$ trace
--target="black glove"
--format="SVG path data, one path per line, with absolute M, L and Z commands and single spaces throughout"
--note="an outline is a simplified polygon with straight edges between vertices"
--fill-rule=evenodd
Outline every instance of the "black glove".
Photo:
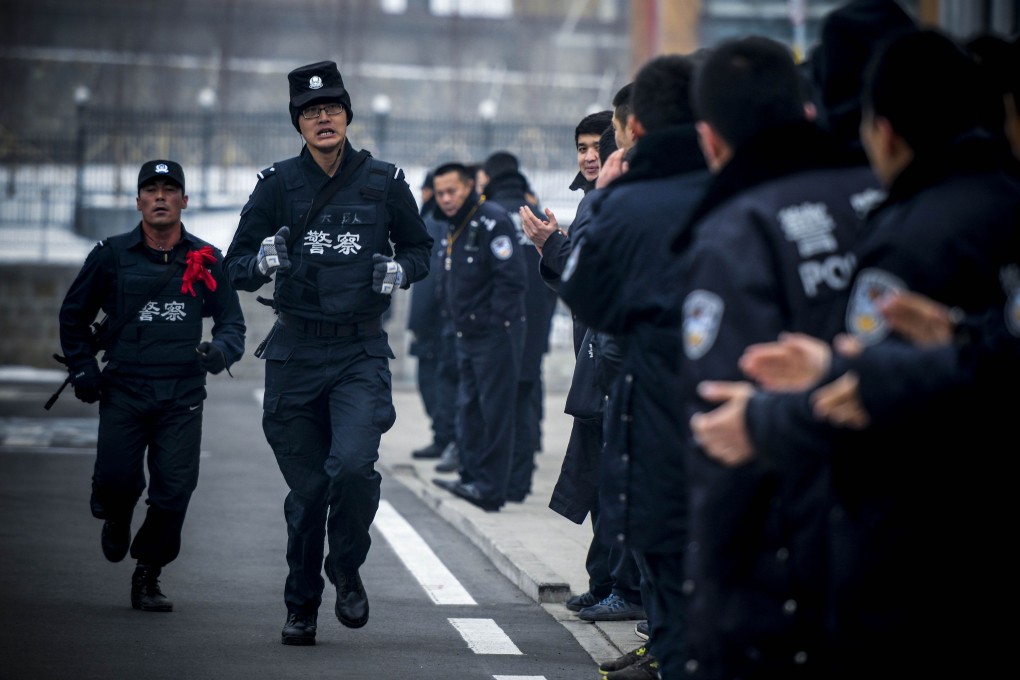
M 199 362 L 202 368 L 209 373 L 213 374 L 217 374 L 224 370 L 226 366 L 226 358 L 222 351 L 219 347 L 209 342 L 203 341 L 196 348 L 199 358 Z
M 94 403 L 100 400 L 101 392 L 101 372 L 95 357 L 70 367 L 69 372 L 76 398 L 86 403 Z
M 260 246 L 257 257 L 257 267 L 264 276 L 270 276 L 277 270 L 285 271 L 290 268 L 290 264 L 286 240 L 289 236 L 289 227 L 283 225 L 275 235 L 264 239 Z
M 402 285 L 404 278 L 404 272 L 401 265 L 388 256 L 376 252 L 373 256 L 374 269 L 373 274 L 373 290 L 377 293 L 386 294 L 390 294 Z

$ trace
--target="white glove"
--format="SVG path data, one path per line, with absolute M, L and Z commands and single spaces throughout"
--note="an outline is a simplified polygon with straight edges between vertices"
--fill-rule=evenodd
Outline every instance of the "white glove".
M 257 265 L 261 275 L 270 276 L 277 270 L 285 271 L 290 268 L 290 263 L 287 248 L 286 240 L 289 236 L 289 227 L 283 225 L 274 236 L 267 237 L 261 243 L 257 258 Z
M 393 290 L 400 287 L 404 280 L 404 272 L 400 264 L 389 257 L 378 253 L 373 255 L 374 270 L 373 273 L 373 290 L 378 293 L 385 294 L 392 294 Z

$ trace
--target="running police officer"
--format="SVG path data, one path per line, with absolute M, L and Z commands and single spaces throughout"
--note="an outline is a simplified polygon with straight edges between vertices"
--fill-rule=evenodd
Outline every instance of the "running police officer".
M 402 171 L 353 148 L 345 134 L 353 117 L 351 101 L 335 62 L 325 61 L 299 67 L 288 74 L 290 119 L 305 143 L 299 155 L 265 169 L 244 208 L 225 263 L 236 288 L 254 292 L 275 277 L 274 308 L 279 318 L 257 354 L 266 361 L 263 428 L 290 491 L 284 508 L 288 529 L 288 572 L 284 596 L 289 615 L 281 634 L 283 644 L 310 645 L 315 643 L 317 612 L 323 595 L 324 538 L 328 538 L 329 554 L 325 561 L 326 575 L 337 588 L 336 615 L 343 625 L 356 629 L 368 623 L 369 606 L 359 573 L 370 546 L 369 530 L 380 501 L 380 475 L 374 468 L 381 436 L 395 421 L 388 361 L 394 357 L 380 319 L 389 306 L 391 293 L 425 277 L 432 243 Z
M 105 520 L 100 541 L 106 559 L 119 563 L 129 551 L 138 564 L 132 576 L 131 601 L 135 610 L 171 612 L 173 604 L 161 591 L 157 581 L 163 567 L 178 556 L 186 510 L 197 483 L 206 374 L 220 372 L 242 357 L 245 327 L 237 295 L 223 271 L 221 252 L 185 230 L 180 217 L 188 202 L 182 166 L 170 160 L 153 160 L 141 165 L 136 203 L 142 219 L 136 229 L 98 242 L 66 294 L 59 314 L 61 343 L 76 397 L 87 403 L 99 402 L 99 430 L 91 500 L 92 515 Z M 135 506 L 146 486 L 146 451 L 149 474 L 146 518 L 131 541 L 131 520 Z M 202 342 L 203 317 L 213 317 L 212 342 Z M 107 316 L 95 338 L 90 326 L 101 309 Z M 106 366 L 101 372 L 95 355 L 103 349 Z
M 487 511 L 498 511 L 506 501 L 514 443 L 515 404 L 525 337 L 525 299 L 527 284 L 524 256 L 513 225 L 504 208 L 487 202 L 474 191 L 474 178 L 465 165 L 450 162 L 434 170 L 434 186 L 438 209 L 449 223 L 443 273 L 444 299 L 455 329 L 459 376 L 458 399 L 458 444 L 460 448 L 460 480 L 434 479 L 437 485 Z

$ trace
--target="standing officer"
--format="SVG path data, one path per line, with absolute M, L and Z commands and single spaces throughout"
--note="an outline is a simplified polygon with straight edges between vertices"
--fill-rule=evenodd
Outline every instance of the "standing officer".
M 554 290 L 545 284 L 539 272 L 541 256 L 524 232 L 521 223 L 520 209 L 527 205 L 536 212 L 540 212 L 537 201 L 531 192 L 528 181 L 520 171 L 517 158 L 505 150 L 490 154 L 482 168 L 488 179 L 484 195 L 486 199 L 504 208 L 515 229 L 519 246 L 525 259 L 527 290 L 525 301 L 526 333 L 517 393 L 515 441 L 507 499 L 514 502 L 522 502 L 531 491 L 536 452 L 540 449 L 544 396 L 542 377 L 542 361 L 549 348 L 549 333 L 557 298 Z
M 417 385 L 426 413 L 431 421 L 432 443 L 411 452 L 414 459 L 440 458 L 449 446 L 455 446 L 455 411 L 456 373 L 447 367 L 455 367 L 455 360 L 449 360 L 454 351 L 452 335 L 448 337 L 443 334 L 444 319 L 441 310 L 439 278 L 443 268 L 435 263 L 441 261 L 440 250 L 447 227 L 446 223 L 434 217 L 436 204 L 433 189 L 433 173 L 429 171 L 421 188 L 422 207 L 420 212 L 429 235 L 434 239 L 428 275 L 416 284 L 411 293 L 407 328 L 413 334 L 408 353 L 417 357 Z
M 111 563 L 123 560 L 129 550 L 138 563 L 132 577 L 131 602 L 135 610 L 172 612 L 172 602 L 163 595 L 157 582 L 162 568 L 178 556 L 187 506 L 197 485 L 206 373 L 217 374 L 242 357 L 245 327 L 238 299 L 223 270 L 221 252 L 185 230 L 180 217 L 188 202 L 183 171 L 177 162 L 155 159 L 141 166 L 136 204 L 142 220 L 134 230 L 98 242 L 65 296 L 59 315 L 61 344 L 76 397 L 87 403 L 99 402 L 99 432 L 90 506 L 94 517 L 105 520 L 101 537 L 102 552 Z M 131 521 L 135 505 L 146 487 L 145 463 L 149 470 L 146 518 L 131 542 Z M 203 317 L 213 317 L 212 342 L 202 342 Z M 94 338 L 90 326 L 101 309 L 107 318 Z M 101 372 L 95 355 L 103 349 L 105 366 Z
M 438 167 L 433 178 L 438 207 L 449 223 L 443 273 L 444 298 L 456 333 L 456 345 L 460 380 L 458 392 L 458 442 L 460 450 L 460 480 L 434 480 L 437 485 L 487 511 L 498 511 L 506 501 L 514 443 L 515 406 L 525 334 L 524 304 L 527 287 L 524 256 L 513 225 L 503 208 L 487 202 L 474 191 L 474 179 L 467 166 L 452 162 Z
M 394 357 L 380 319 L 389 306 L 392 292 L 426 276 L 432 243 L 402 171 L 353 148 L 345 134 L 353 116 L 350 98 L 334 61 L 324 61 L 297 68 L 288 74 L 291 121 L 306 143 L 299 155 L 264 170 L 242 214 L 225 262 L 232 281 L 241 290 L 255 291 L 275 277 L 274 307 L 279 319 L 256 354 L 266 360 L 263 429 L 290 490 L 284 508 L 288 529 L 286 603 L 289 614 L 282 632 L 283 644 L 313 645 L 323 589 L 324 537 L 330 545 L 324 571 L 337 590 L 336 615 L 342 624 L 355 629 L 368 623 L 369 605 L 359 573 L 370 546 L 369 530 L 380 500 L 380 476 L 374 468 L 381 436 L 395 421 L 388 360 Z

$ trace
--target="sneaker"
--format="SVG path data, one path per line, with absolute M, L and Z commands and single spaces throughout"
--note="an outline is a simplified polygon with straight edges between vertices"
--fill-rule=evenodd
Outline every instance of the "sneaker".
M 565 603 L 566 608 L 572 611 L 578 612 L 586 608 L 596 604 L 600 601 L 598 597 L 593 594 L 589 591 L 582 593 L 582 594 L 570 597 Z
M 605 680 L 659 680 L 659 663 L 649 655 L 646 658 L 639 662 L 626 668 L 608 673 L 604 676 Z
M 604 675 L 614 671 L 618 671 L 633 665 L 649 657 L 649 653 L 647 647 L 643 645 L 613 660 L 602 663 L 599 667 L 599 672 Z
M 578 612 L 578 617 L 586 621 L 618 621 L 647 619 L 647 614 L 642 606 L 633 604 L 614 594 L 610 594 L 600 602 Z
M 436 472 L 456 472 L 459 468 L 459 451 L 455 442 L 451 442 L 444 450 L 439 461 L 435 467 Z
M 647 641 L 650 635 L 649 630 L 649 624 L 647 620 L 643 620 L 635 624 L 635 634 L 640 638 Z

